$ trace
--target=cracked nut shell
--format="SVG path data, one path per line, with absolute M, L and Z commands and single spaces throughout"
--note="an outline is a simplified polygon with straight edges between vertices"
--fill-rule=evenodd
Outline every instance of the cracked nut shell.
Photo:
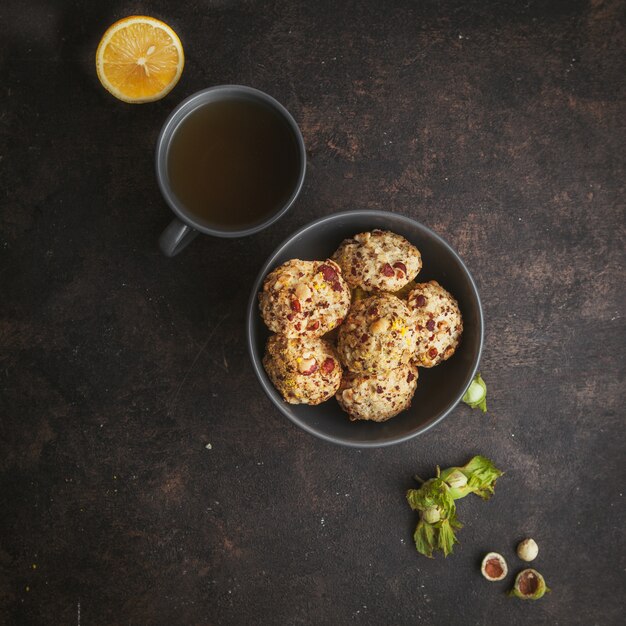
M 542 575 L 535 569 L 529 568 L 523 570 L 517 574 L 513 588 L 508 594 L 524 600 L 537 600 L 543 597 L 545 593 L 550 591 L 546 584 Z
M 507 564 L 503 556 L 498 553 L 490 552 L 483 559 L 481 566 L 481 574 L 488 580 L 494 582 L 502 580 L 506 577 L 508 570 Z

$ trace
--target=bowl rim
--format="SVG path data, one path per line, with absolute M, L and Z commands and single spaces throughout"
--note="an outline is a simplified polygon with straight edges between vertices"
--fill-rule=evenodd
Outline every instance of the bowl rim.
M 482 355 L 484 340 L 484 318 L 482 305 L 476 284 L 468 268 L 460 256 L 442 237 L 420 222 L 402 214 L 387 211 L 363 209 L 338 212 L 313 220 L 292 233 L 279 244 L 269 256 L 254 280 L 247 308 L 246 331 L 247 348 L 255 374 L 265 393 L 280 412 L 296 425 L 310 434 L 334 444 L 355 448 L 378 448 L 403 443 L 428 431 L 450 414 L 459 403 L 477 373 Z M 322 433 L 299 418 L 288 410 L 288 405 L 281 399 L 277 399 L 278 393 L 264 377 L 262 361 L 257 360 L 254 347 L 252 325 L 255 315 L 259 315 L 258 308 L 258 293 L 266 274 L 275 263 L 276 259 L 293 240 L 322 224 L 353 216 L 387 218 L 391 216 L 395 219 L 422 230 L 439 242 L 456 260 L 467 278 L 476 301 L 478 310 L 479 340 L 478 352 L 468 380 L 462 391 L 450 402 L 449 406 L 427 424 L 408 433 L 381 441 L 365 441 L 351 440 Z

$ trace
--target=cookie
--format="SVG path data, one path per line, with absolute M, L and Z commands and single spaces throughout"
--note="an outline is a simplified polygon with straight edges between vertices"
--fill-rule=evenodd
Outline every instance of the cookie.
M 340 267 L 332 261 L 306 261 L 295 259 L 286 262 L 268 274 L 264 282 L 262 291 L 259 295 L 259 306 L 264 322 L 271 331 L 290 337 L 320 337 L 340 324 L 347 314 L 351 300 L 350 288 L 343 278 Z
M 342 369 L 337 353 L 330 343 L 321 338 L 288 338 L 282 335 L 272 335 L 267 342 L 263 364 L 268 376 L 285 401 L 291 404 L 304 404 L 317 405 L 331 398 L 338 390 L 342 376 Z
M 462 316 L 456 299 L 436 281 L 431 281 L 427 283 L 419 283 L 409 294 L 407 303 L 416 318 L 416 328 L 418 337 L 414 359 L 415 364 L 422 367 L 433 367 L 452 356 L 458 347 L 463 329 Z
M 421 255 L 418 249 L 400 235 L 388 231 L 375 230 L 356 235 L 352 238 L 344 240 L 332 257 L 342 269 L 344 277 L 352 289 L 359 288 L 369 292 L 376 291 L 395 292 L 401 289 L 418 274 L 422 266 Z
M 349 373 L 344 376 L 336 396 L 338 402 L 342 409 L 347 412 L 351 420 L 367 420 L 379 422 L 388 420 L 409 407 L 417 386 L 418 370 L 414 365 L 408 364 L 387 372 L 379 374 L 359 374 Z
M 356 373 L 381 373 L 407 364 L 415 352 L 417 338 L 415 322 L 405 302 L 391 294 L 379 294 L 354 303 L 345 321 L 339 329 L 338 350 L 342 362 L 347 369 Z

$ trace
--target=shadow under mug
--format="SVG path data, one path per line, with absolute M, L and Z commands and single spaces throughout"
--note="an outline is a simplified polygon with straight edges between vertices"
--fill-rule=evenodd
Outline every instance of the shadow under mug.
M 303 185 L 306 167 L 306 155 L 304 141 L 300 130 L 294 119 L 284 106 L 268 94 L 253 88 L 237 85 L 223 85 L 209 88 L 195 93 L 177 106 L 163 125 L 157 142 L 156 153 L 156 172 L 158 184 L 165 200 L 176 216 L 160 236 L 159 243 L 160 249 L 166 256 L 173 257 L 186 247 L 200 232 L 219 237 L 232 238 L 250 235 L 257 233 L 274 223 L 288 211 L 298 197 Z M 285 121 L 292 132 L 297 146 L 298 162 L 298 173 L 289 197 L 262 221 L 238 230 L 222 229 L 213 225 L 203 224 L 196 215 L 189 211 L 172 190 L 168 170 L 168 160 L 171 143 L 176 131 L 189 115 L 205 105 L 217 102 L 242 100 L 260 103 L 272 109 Z

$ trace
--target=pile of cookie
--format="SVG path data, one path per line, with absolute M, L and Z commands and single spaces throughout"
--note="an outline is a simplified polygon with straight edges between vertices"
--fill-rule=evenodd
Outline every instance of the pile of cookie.
M 335 396 L 341 407 L 352 420 L 385 421 L 409 407 L 417 385 L 419 367 L 433 367 L 452 356 L 458 346 L 463 328 L 461 313 L 455 298 L 435 281 L 420 283 L 413 282 L 422 267 L 421 255 L 418 249 L 399 234 L 374 229 L 344 240 L 331 258 L 324 261 L 290 260 L 270 272 L 264 282 L 259 298 L 260 311 L 266 326 L 275 333 L 268 339 L 263 365 L 271 381 L 287 403 L 319 404 Z

